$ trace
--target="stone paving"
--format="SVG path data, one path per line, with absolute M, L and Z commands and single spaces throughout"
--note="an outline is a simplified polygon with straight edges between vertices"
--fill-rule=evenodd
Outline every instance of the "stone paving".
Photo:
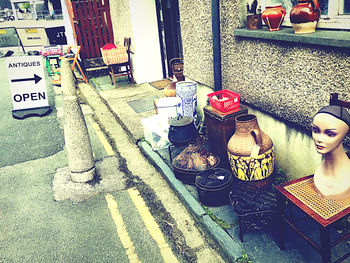
M 308 245 L 292 231 L 287 228 L 287 235 L 286 248 L 284 251 L 280 250 L 277 244 L 277 230 L 275 225 L 256 231 L 249 231 L 244 234 L 244 242 L 240 242 L 238 221 L 233 211 L 231 204 L 217 207 L 205 207 L 207 215 L 211 215 L 214 220 L 223 222 L 224 228 L 216 227 L 213 228 L 209 226 L 208 220 L 199 220 L 206 229 L 212 232 L 213 237 L 222 246 L 223 250 L 236 257 L 240 253 L 247 253 L 254 262 L 284 262 L 288 263 L 301 262 L 320 262 L 321 258 L 319 254 Z M 137 142 L 142 138 L 143 134 L 140 130 L 140 119 L 156 114 L 154 110 L 145 113 L 137 114 L 133 113 L 131 108 L 119 106 L 135 99 L 145 97 L 152 95 L 162 96 L 162 93 L 147 83 L 138 85 L 133 84 L 129 84 L 125 81 L 119 81 L 119 88 L 116 89 L 111 85 L 108 77 L 101 77 L 93 80 L 93 84 L 100 95 L 116 117 L 128 131 L 133 140 Z M 158 168 L 163 171 L 163 175 L 172 181 L 178 181 L 178 183 L 174 183 L 173 188 L 177 185 L 181 185 L 177 192 L 183 197 L 183 201 L 188 204 L 190 209 L 201 205 L 198 199 L 197 191 L 195 186 L 183 184 L 175 178 L 172 172 L 167 148 L 155 151 L 144 143 L 139 143 L 139 147 L 144 148 L 143 150 L 151 162 Z M 306 220 L 300 224 L 315 240 L 318 240 L 318 226 L 309 220 Z M 332 250 L 333 260 L 349 250 L 350 244 L 346 242 L 337 246 Z M 186 201 L 186 196 L 192 196 L 197 204 L 193 204 L 193 201 Z M 335 237 L 340 231 L 340 229 L 332 231 Z M 191 212 L 196 215 L 196 210 Z M 350 262 L 350 258 L 348 260 L 344 262 Z

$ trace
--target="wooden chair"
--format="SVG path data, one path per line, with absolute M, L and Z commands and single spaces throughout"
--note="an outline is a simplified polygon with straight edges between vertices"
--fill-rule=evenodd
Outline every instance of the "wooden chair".
M 126 62 L 116 64 L 112 64 L 108 65 L 109 73 L 111 78 L 112 84 L 114 84 L 116 88 L 116 78 L 116 77 L 127 76 L 128 76 L 128 80 L 134 83 L 131 62 L 131 53 L 133 54 L 130 49 L 131 43 L 131 38 L 124 38 L 124 45 L 126 48 L 127 55 L 128 59 Z
M 79 46 L 69 46 L 68 51 L 67 49 L 67 54 L 63 57 L 61 58 L 64 59 L 73 60 L 72 68 L 73 72 L 76 64 L 82 76 L 82 79 L 86 82 L 84 83 L 88 83 L 88 82 L 87 78 L 86 78 L 82 68 L 80 64 L 78 59 L 81 47 Z
M 350 101 L 340 100 L 338 98 L 338 93 L 331 93 L 330 98 L 330 105 L 338 105 L 342 107 L 344 107 L 350 109 Z

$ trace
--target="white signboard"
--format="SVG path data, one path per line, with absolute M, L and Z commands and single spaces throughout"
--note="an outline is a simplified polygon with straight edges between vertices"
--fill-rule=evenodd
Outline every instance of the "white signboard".
M 22 56 L 20 57 L 8 57 L 6 60 L 6 64 L 8 75 L 9 84 L 11 91 L 12 100 L 13 104 L 13 110 L 30 109 L 42 107 L 49 106 L 48 101 L 48 97 L 46 89 L 46 84 L 44 72 L 43 62 L 43 58 L 40 56 Z

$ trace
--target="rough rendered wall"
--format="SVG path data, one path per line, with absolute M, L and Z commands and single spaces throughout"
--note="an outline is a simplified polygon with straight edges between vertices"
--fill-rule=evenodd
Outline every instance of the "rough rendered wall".
M 212 31 L 211 16 L 211 0 L 192 1 L 184 0 L 179 0 L 180 21 L 184 59 L 184 75 L 189 78 L 212 87 L 214 86 L 213 67 Z
M 133 33 L 131 20 L 130 13 L 129 0 L 120 0 L 116 1 L 112 0 L 110 3 L 111 21 L 112 19 L 113 30 L 115 43 L 118 44 L 123 45 L 125 36 L 126 37 L 131 37 L 132 41 L 131 42 L 133 47 Z
M 245 16 L 245 8 L 246 1 L 232 0 L 233 1 L 221 1 L 221 36 L 222 74 L 223 88 L 232 90 L 241 94 L 241 100 L 282 119 L 308 127 L 313 115 L 320 107 L 328 104 L 329 96 L 331 92 L 341 93 L 340 98 L 350 100 L 350 50 L 346 49 L 264 40 L 237 38 L 233 35 L 234 29 L 244 24 Z M 194 80 L 213 87 L 212 50 L 211 37 L 211 22 L 210 1 L 192 1 L 180 0 L 180 13 L 185 62 L 185 73 Z

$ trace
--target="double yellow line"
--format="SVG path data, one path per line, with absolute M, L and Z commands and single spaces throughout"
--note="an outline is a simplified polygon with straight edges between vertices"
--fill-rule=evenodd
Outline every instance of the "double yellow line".
M 138 190 L 134 188 L 131 188 L 127 190 L 130 197 L 138 211 L 148 231 L 151 236 L 156 242 L 165 263 L 179 263 L 166 241 L 158 225 L 149 210 L 141 196 Z M 137 263 L 141 262 L 138 256 L 135 252 L 135 248 L 133 243 L 127 231 L 125 224 L 121 215 L 118 208 L 118 203 L 110 193 L 105 196 L 107 203 L 108 207 L 116 228 L 119 237 L 128 257 L 130 263 Z M 95 131 L 105 150 L 107 155 L 111 156 L 115 154 L 111 146 L 98 125 L 90 115 L 88 119 Z
M 178 261 L 169 246 L 165 240 L 163 235 L 159 227 L 149 210 L 137 189 L 133 188 L 127 189 L 127 191 L 138 211 L 148 231 L 151 236 L 156 242 L 165 263 L 177 263 Z M 117 230 L 118 235 L 125 250 L 129 259 L 129 262 L 136 263 L 141 262 L 135 252 L 135 248 L 129 236 L 122 218 L 120 214 L 118 209 L 118 205 L 116 201 L 111 194 L 106 195 L 106 199 L 109 209 Z

